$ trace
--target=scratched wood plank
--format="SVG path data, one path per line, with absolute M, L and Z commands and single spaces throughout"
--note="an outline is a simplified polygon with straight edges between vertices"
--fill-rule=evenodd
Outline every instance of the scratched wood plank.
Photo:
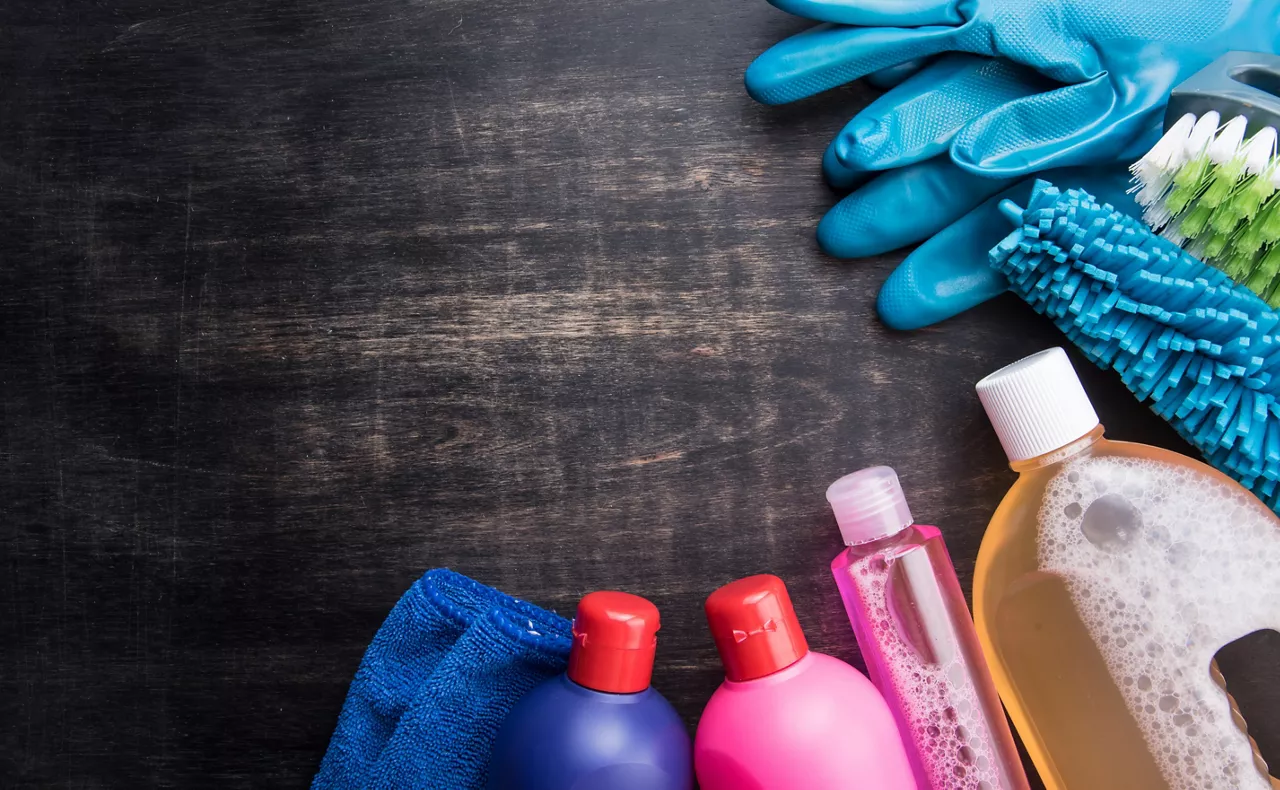
M 816 220 L 835 199 L 820 182 L 817 163 L 828 139 L 869 96 L 857 86 L 789 108 L 760 108 L 743 94 L 740 72 L 758 51 L 802 26 L 760 2 L 480 0 L 178 4 L 139 0 L 0 10 L 0 209 L 1 418 L 0 783 L 7 787 L 304 787 L 319 760 L 362 650 L 399 594 L 426 568 L 445 565 L 567 614 L 583 592 L 612 586 L 651 596 L 665 614 L 657 681 L 692 726 L 720 676 L 700 602 L 717 584 L 765 570 L 787 579 L 814 647 L 860 662 L 826 567 L 840 543 L 821 493 L 835 476 L 873 462 L 897 466 L 920 517 L 944 525 L 966 588 L 985 521 L 1012 479 L 970 388 L 986 371 L 1060 340 L 1024 306 L 1003 299 L 931 331 L 893 335 L 875 322 L 873 296 L 900 256 L 844 264 L 823 258 L 811 239 Z M 1280 753 L 1276 645 L 1257 640 L 1223 659 L 1264 751 Z M 1185 448 L 1111 378 L 1094 370 L 1087 381 L 1114 436 Z

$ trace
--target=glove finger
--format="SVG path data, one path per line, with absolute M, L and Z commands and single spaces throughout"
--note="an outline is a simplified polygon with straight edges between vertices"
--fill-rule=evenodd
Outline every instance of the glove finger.
M 870 180 L 875 174 L 847 166 L 838 159 L 835 152 L 835 146 L 839 139 L 838 136 L 827 148 L 823 155 L 822 165 L 824 178 L 832 188 L 846 192 L 855 188 Z
M 951 158 L 965 170 L 990 177 L 1018 177 L 1049 168 L 1116 160 L 1121 150 L 1150 125 L 1153 109 L 1126 115 L 1117 112 L 1118 97 L 1106 75 L 1087 82 L 1067 86 L 1051 92 L 1012 101 L 974 121 L 958 135 L 951 150 Z
M 999 201 L 1007 197 L 1020 196 L 1025 200 L 1028 185 L 1024 183 L 989 200 L 931 238 L 910 254 L 885 282 L 877 298 L 877 310 L 883 322 L 892 329 L 913 330 L 928 326 L 955 316 L 1008 290 L 1008 279 L 989 265 L 989 250 L 1010 233 L 1009 223 L 998 210 Z
M 967 124 L 1012 101 L 1043 93 L 1051 87 L 1050 81 L 1033 70 L 1004 59 L 994 59 L 963 53 L 950 53 L 943 56 L 900 85 L 881 96 L 854 118 L 838 136 L 833 146 L 833 153 L 840 162 L 856 170 L 883 170 L 926 160 L 944 153 Z
M 824 155 L 823 168 L 826 179 L 834 188 L 848 190 L 866 182 L 875 171 L 893 169 L 929 159 L 944 153 L 966 123 L 1007 101 L 1047 90 L 1047 81 L 1036 72 L 1006 60 L 998 60 L 960 53 L 944 54 L 929 64 L 913 62 L 920 72 L 875 101 L 854 119 L 828 147 Z
M 819 244 L 828 254 L 841 258 L 857 258 L 878 255 L 925 239 L 962 217 L 975 206 L 1008 186 L 1008 181 L 984 178 L 961 170 L 945 156 L 882 174 L 838 203 L 819 223 L 817 233 Z
M 941 53 L 952 48 L 957 29 L 937 26 L 912 29 L 888 28 L 862 28 L 823 24 L 783 40 L 759 56 L 747 69 L 745 79 L 747 92 L 763 104 L 782 104 L 810 96 L 895 65 Z
M 788 13 L 818 21 L 869 27 L 917 27 L 931 25 L 961 25 L 964 20 L 957 8 L 957 0 L 770 0 L 771 4 Z
M 927 58 L 921 58 L 885 68 L 867 75 L 866 80 L 872 87 L 884 91 L 894 88 L 924 68 L 931 60 Z

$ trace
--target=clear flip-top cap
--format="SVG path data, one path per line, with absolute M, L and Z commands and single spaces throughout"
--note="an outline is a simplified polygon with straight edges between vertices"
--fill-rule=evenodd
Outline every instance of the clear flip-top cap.
M 846 545 L 857 545 L 898 533 L 914 522 L 896 473 L 892 468 L 881 466 L 866 469 L 843 477 L 828 488 L 826 496 L 833 510 Z

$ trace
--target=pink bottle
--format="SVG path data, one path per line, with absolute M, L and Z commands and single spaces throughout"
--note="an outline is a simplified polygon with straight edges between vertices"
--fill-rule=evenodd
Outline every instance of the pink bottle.
M 875 467 L 844 477 L 829 488 L 827 494 L 847 547 L 831 564 L 871 678 L 894 710 L 904 740 L 912 749 L 912 760 L 920 790 L 1025 790 L 1029 786 L 960 586 L 938 528 L 914 524 L 896 473 L 888 467 Z
M 891 711 L 875 687 L 856 669 L 832 657 L 809 651 L 782 580 L 764 574 L 734 582 L 714 592 L 706 602 L 706 613 L 727 677 L 704 710 L 696 735 L 694 752 L 695 768 L 701 790 L 915 790 L 916 783 Z

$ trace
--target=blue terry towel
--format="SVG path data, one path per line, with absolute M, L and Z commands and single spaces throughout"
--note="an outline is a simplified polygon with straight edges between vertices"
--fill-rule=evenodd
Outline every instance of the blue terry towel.
M 493 737 L 513 705 L 535 685 L 564 671 L 571 642 L 569 621 L 448 570 L 430 570 L 405 593 L 375 636 L 352 683 L 335 732 L 312 786 L 313 790 L 406 788 L 438 790 L 476 790 L 484 786 Z

